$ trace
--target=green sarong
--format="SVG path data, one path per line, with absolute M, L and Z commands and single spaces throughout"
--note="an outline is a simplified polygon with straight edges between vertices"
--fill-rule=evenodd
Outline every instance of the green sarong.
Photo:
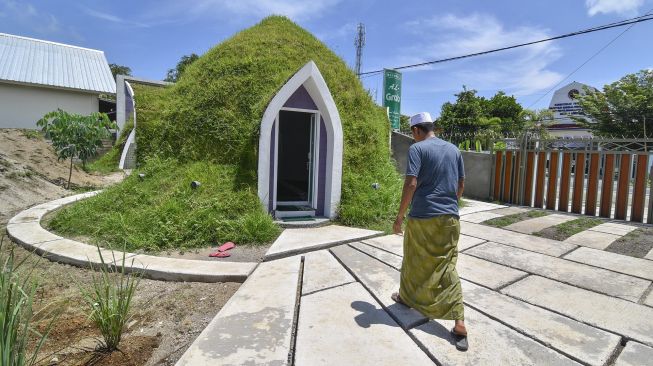
M 458 253 L 457 246 L 460 233 L 460 224 L 457 217 L 448 215 L 425 219 L 409 218 L 406 226 L 403 249 L 404 255 L 402 264 L 400 288 L 399 293 L 402 301 L 430 319 L 464 320 L 464 315 L 462 291 L 460 282 L 456 269 Z

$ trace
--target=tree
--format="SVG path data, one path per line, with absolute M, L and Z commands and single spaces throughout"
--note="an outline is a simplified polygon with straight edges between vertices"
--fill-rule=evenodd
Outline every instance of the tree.
M 637 73 L 626 75 L 618 81 L 604 86 L 603 91 L 585 89 L 585 95 L 578 95 L 578 101 L 582 108 L 585 116 L 574 116 L 574 119 L 587 125 L 596 136 L 625 136 L 641 138 L 651 136 L 653 132 L 653 70 L 643 70 Z
M 549 137 L 546 126 L 553 122 L 554 118 L 554 114 L 552 110 L 547 109 L 535 110 L 525 109 L 520 112 L 519 117 L 523 132 L 528 132 L 543 138 Z
M 524 121 L 520 116 L 524 108 L 515 100 L 517 99 L 513 96 L 507 96 L 503 91 L 499 91 L 492 98 L 485 100 L 483 98 L 482 103 L 484 107 L 484 113 L 486 117 L 491 118 L 495 117 L 500 119 L 499 127 L 500 126 L 499 132 L 503 134 L 517 133 L 524 129 Z
M 463 85 L 463 91 L 455 95 L 457 100 L 453 103 L 447 102 L 442 105 L 441 114 L 437 122 L 443 130 L 445 134 L 474 134 L 480 131 L 479 119 L 484 116 L 483 110 L 482 99 L 476 95 L 476 90 L 471 89 L 469 90 Z
M 186 55 L 182 56 L 180 60 L 174 69 L 169 69 L 166 77 L 163 81 L 172 82 L 177 82 L 184 72 L 187 67 L 198 59 L 199 57 L 197 54 L 193 53 L 190 55 Z
M 88 116 L 83 116 L 75 114 L 70 114 L 60 109 L 45 115 L 37 124 L 51 140 L 59 160 L 71 159 L 67 189 L 69 189 L 72 175 L 73 158 L 79 158 L 85 164 L 88 159 L 96 155 L 98 147 L 102 146 L 102 139 L 109 138 L 109 128 L 117 128 L 116 122 L 111 122 L 106 114 L 102 113 L 93 113 Z
M 131 76 L 131 71 L 130 67 L 119 65 L 114 63 L 110 63 L 109 66 L 113 76 L 114 80 L 116 79 L 117 75 L 122 75 Z

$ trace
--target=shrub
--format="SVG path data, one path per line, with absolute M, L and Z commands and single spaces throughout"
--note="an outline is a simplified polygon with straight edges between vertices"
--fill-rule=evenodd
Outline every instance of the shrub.
M 47 326 L 45 331 L 42 335 L 32 327 L 32 321 L 36 315 L 33 310 L 33 302 L 38 285 L 32 280 L 31 275 L 33 268 L 28 268 L 22 275 L 23 279 L 18 276 L 17 272 L 24 263 L 25 259 L 17 262 L 12 248 L 8 250 L 4 247 L 4 235 L 0 240 L 0 366 L 14 366 L 33 365 L 37 363 L 37 355 L 46 340 L 52 326 L 58 315 L 55 315 Z M 34 337 L 37 344 L 29 355 L 28 346 Z
M 105 263 L 100 248 L 98 247 L 101 265 L 97 266 L 90 262 L 90 267 L 94 270 L 91 274 L 92 279 L 90 288 L 80 287 L 81 292 L 89 307 L 89 316 L 101 332 L 104 340 L 104 348 L 108 351 L 117 350 L 126 324 L 131 318 L 130 311 L 133 296 L 142 278 L 142 272 L 126 273 L 126 265 L 125 251 L 123 251 L 119 269 Z M 112 263 L 116 262 L 115 256 Z

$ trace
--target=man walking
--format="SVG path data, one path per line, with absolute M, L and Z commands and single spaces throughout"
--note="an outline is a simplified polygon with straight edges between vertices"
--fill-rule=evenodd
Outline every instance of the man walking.
M 456 269 L 458 253 L 457 247 L 460 231 L 458 201 L 464 191 L 464 171 L 461 153 L 457 147 L 436 137 L 434 133 L 434 124 L 429 113 L 423 112 L 411 117 L 410 122 L 411 131 L 416 143 L 411 146 L 408 153 L 408 164 L 399 211 L 393 228 L 395 233 L 401 234 L 404 217 L 410 204 L 411 207 L 404 237 L 404 251 L 399 292 L 392 295 L 393 300 L 415 309 L 430 319 L 446 319 L 455 320 L 455 325 L 451 332 L 458 350 L 464 351 L 468 349 L 467 334 L 464 322 L 464 311 L 461 285 Z

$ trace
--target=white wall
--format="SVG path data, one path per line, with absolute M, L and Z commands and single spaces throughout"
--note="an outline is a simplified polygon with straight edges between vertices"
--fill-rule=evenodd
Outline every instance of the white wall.
M 36 87 L 14 84 L 0 83 L 0 128 L 22 128 L 37 129 L 36 122 L 40 119 L 47 113 L 60 108 L 68 112 L 78 114 L 87 115 L 94 112 L 98 112 L 99 106 L 98 96 L 94 94 L 58 89 Z

